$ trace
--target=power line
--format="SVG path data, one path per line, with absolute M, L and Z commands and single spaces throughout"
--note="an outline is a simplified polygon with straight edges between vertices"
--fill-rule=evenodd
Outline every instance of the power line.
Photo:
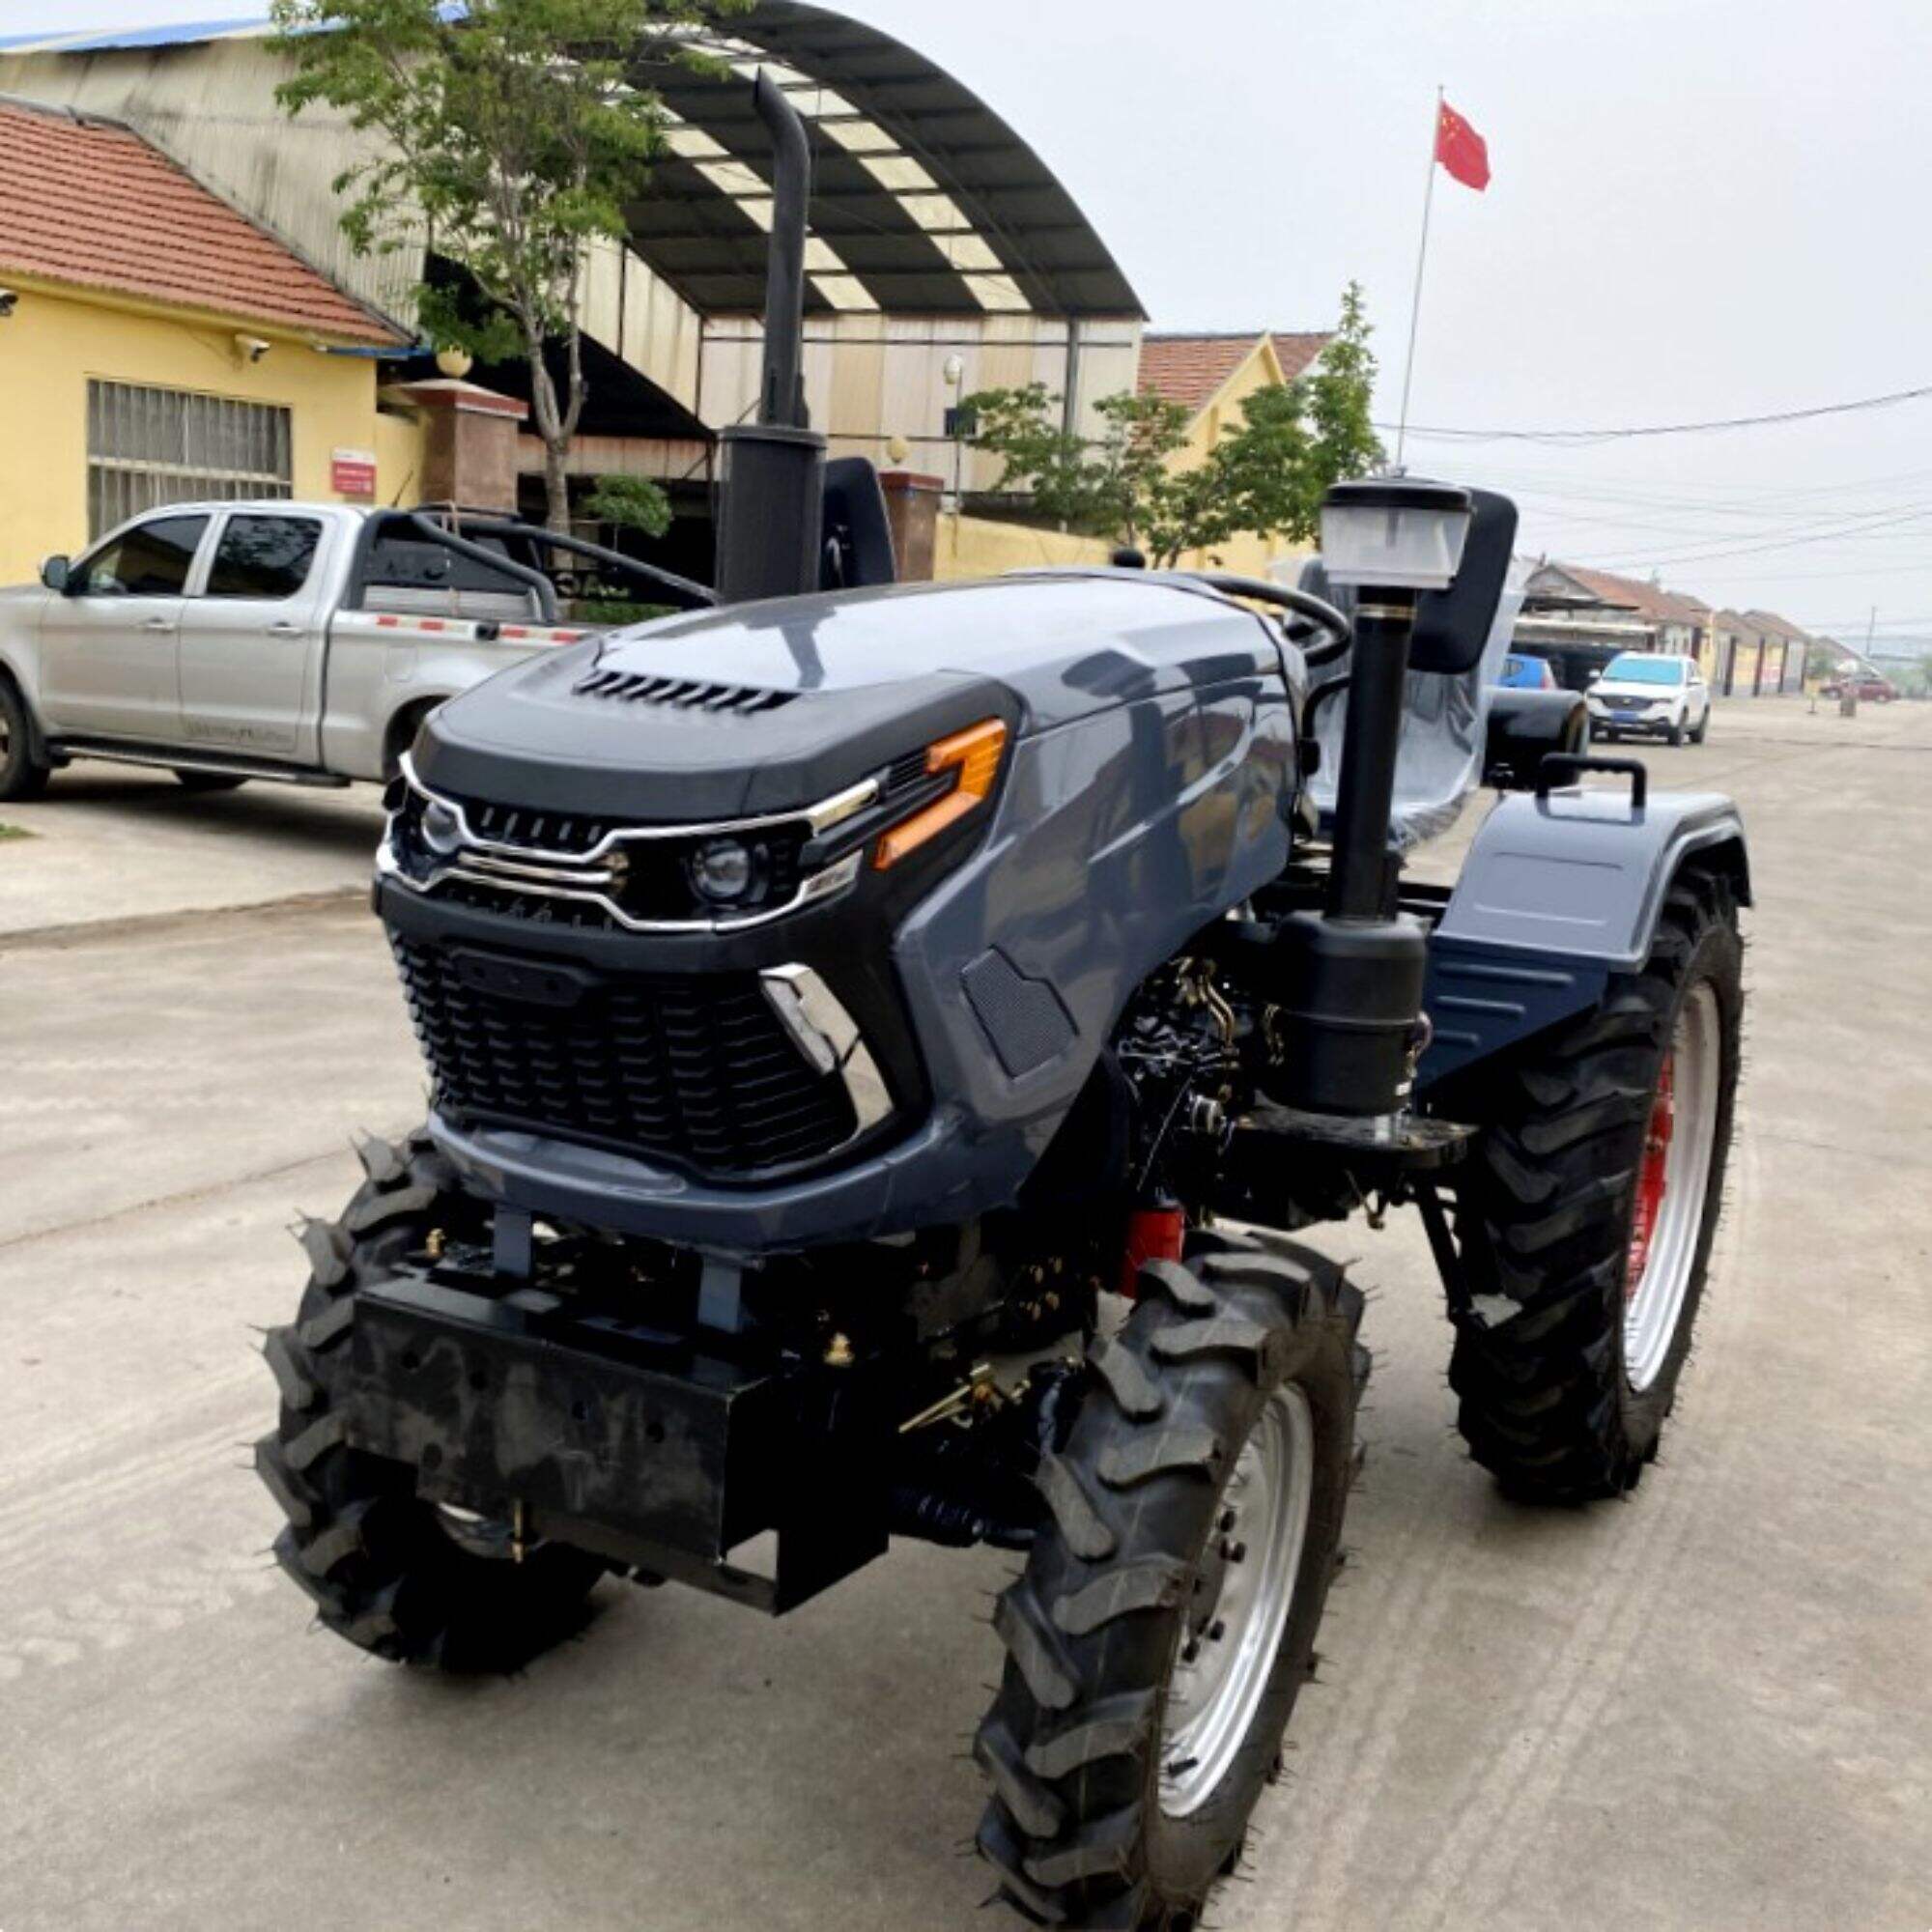
M 1921 505 L 1906 510 L 1889 509 L 1863 513 L 1842 524 L 1791 532 L 1781 536 L 1732 547 L 1664 553 L 1633 560 L 1625 558 L 1626 565 L 1636 567 L 1719 559 L 1827 542 L 1858 540 L 1873 531 L 1918 521 L 1932 515 L 1932 505 Z M 1614 555 L 1574 559 L 1609 568 L 1619 560 Z
M 1932 397 L 1932 384 L 1879 396 L 1798 410 L 1707 421 L 1614 428 L 1533 430 L 1407 426 L 1407 436 L 1456 442 L 1512 441 L 1565 446 L 1587 446 L 1605 442 L 1682 435 L 1720 433 L 1748 428 L 1781 425 L 1891 408 Z M 1392 430 L 1395 425 L 1377 423 L 1378 429 Z
M 1752 582 L 1783 582 L 1861 580 L 1893 575 L 1924 575 L 1929 567 L 1924 561 L 1899 563 L 1881 562 L 1833 570 L 1795 572 L 1752 570 L 1698 571 L 1699 582 L 1720 582 L 1747 579 Z
M 1625 501 L 1654 507 L 1680 507 L 1730 514 L 1776 513 L 1778 505 L 1813 498 L 1887 491 L 1902 484 L 1919 485 L 1932 476 L 1932 469 L 1922 466 L 1874 476 L 1766 489 L 1762 484 L 1722 484 L 1710 480 L 1694 486 L 1680 482 L 1664 486 L 1578 473 L 1575 468 L 1525 467 L 1520 463 L 1485 459 L 1479 471 L 1482 480 L 1518 484 L 1530 491 L 1589 500 Z

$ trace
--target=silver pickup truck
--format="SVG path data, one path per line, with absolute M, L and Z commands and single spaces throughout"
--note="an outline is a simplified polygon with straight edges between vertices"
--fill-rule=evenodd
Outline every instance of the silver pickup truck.
M 558 574 L 547 564 L 573 550 L 588 560 L 588 572 L 649 582 L 648 594 L 683 604 L 712 601 L 703 588 L 573 539 L 561 553 L 548 533 L 501 515 L 449 510 L 387 510 L 269 500 L 170 504 L 119 526 L 77 559 L 48 558 L 38 584 L 0 590 L 0 800 L 37 794 L 53 770 L 81 755 L 170 768 L 190 787 L 216 789 L 257 779 L 333 786 L 386 778 L 433 707 L 536 651 L 582 639 L 590 629 L 558 622 Z

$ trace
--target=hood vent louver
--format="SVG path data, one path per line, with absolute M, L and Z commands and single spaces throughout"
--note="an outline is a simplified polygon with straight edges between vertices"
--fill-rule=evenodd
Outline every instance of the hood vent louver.
M 741 717 L 772 712 L 792 702 L 799 694 L 748 687 L 707 680 L 606 668 L 592 670 L 573 687 L 578 695 L 703 714 Z

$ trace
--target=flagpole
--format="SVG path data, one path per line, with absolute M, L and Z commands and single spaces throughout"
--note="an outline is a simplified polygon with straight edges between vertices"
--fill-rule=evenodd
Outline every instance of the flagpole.
M 1434 189 L 1437 166 L 1445 91 L 1438 85 L 1436 108 L 1432 120 L 1428 171 L 1421 237 L 1413 293 L 1410 332 L 1407 347 L 1398 432 L 1396 469 L 1400 472 L 1403 463 L 1430 233 Z

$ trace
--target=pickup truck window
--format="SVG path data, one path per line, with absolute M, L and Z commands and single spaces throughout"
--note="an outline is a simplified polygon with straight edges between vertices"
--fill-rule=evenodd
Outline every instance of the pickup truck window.
M 370 547 L 362 571 L 362 609 L 411 614 L 449 614 L 526 621 L 539 613 L 529 586 L 520 579 L 400 530 L 384 529 Z M 500 541 L 486 537 L 481 547 L 501 551 Z
M 133 527 L 97 551 L 79 566 L 68 594 L 82 596 L 182 596 L 196 552 L 210 523 L 206 515 L 156 519 Z
M 308 580 L 321 539 L 322 525 L 314 519 L 288 516 L 231 515 L 215 551 L 205 593 L 208 597 L 284 602 L 299 593 Z

